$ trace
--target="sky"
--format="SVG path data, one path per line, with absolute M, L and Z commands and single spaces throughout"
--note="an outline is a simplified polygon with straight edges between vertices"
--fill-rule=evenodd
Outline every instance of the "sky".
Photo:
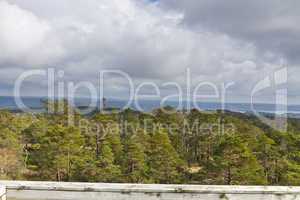
M 29 70 L 54 68 L 56 72 L 63 71 L 63 77 L 58 77 L 56 81 L 78 83 L 82 81 L 88 81 L 97 87 L 99 80 L 99 72 L 105 70 L 119 70 L 129 75 L 136 88 L 140 83 L 150 82 L 158 85 L 162 96 L 173 94 L 178 89 L 167 84 L 172 81 L 178 83 L 186 94 L 187 69 L 189 69 L 191 78 L 191 87 L 195 88 L 200 83 L 211 83 L 219 88 L 224 84 L 233 83 L 226 91 L 226 98 L 231 102 L 249 102 L 252 90 L 259 82 L 267 77 L 274 77 L 274 72 L 287 67 L 287 83 L 278 87 L 284 87 L 288 89 L 288 99 L 290 104 L 297 104 L 300 99 L 300 58 L 298 54 L 300 50 L 300 0 L 253 0 L 249 1 L 233 0 L 222 1 L 218 0 L 96 0 L 0 0 L 0 95 L 13 95 L 15 83 L 21 74 Z M 112 98 L 125 98 L 128 94 L 128 81 L 123 77 L 115 75 L 107 77 L 105 81 L 105 94 Z M 43 96 L 47 94 L 47 79 L 43 76 L 35 76 L 27 79 L 22 85 L 21 96 Z M 260 102 L 274 103 L 277 86 L 273 85 L 259 93 L 256 98 Z M 141 89 L 143 94 L 154 94 L 153 87 L 149 86 Z M 198 90 L 203 94 L 211 94 L 212 88 L 208 86 Z M 89 93 L 85 88 L 76 92 L 77 96 L 85 96 Z

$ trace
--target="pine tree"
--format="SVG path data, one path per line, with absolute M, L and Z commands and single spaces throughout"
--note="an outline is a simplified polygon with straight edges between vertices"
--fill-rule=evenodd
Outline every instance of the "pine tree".
M 122 164 L 123 146 L 121 142 L 120 133 L 117 129 L 117 131 L 112 131 L 114 130 L 110 131 L 108 135 L 106 135 L 104 139 L 110 147 L 114 155 L 114 164 L 119 165 L 121 165 Z
M 72 179 L 72 175 L 75 170 L 74 167 L 77 160 L 81 158 L 83 153 L 83 147 L 84 141 L 82 136 L 80 132 L 77 128 L 73 127 L 65 127 L 61 125 L 50 125 L 43 121 L 38 121 L 26 130 L 25 131 L 25 135 L 26 147 L 29 152 L 29 157 L 28 162 L 29 168 L 33 170 L 39 176 L 35 176 L 40 180 L 44 180 L 67 181 Z
M 100 148 L 100 157 L 96 159 L 95 164 L 95 169 L 94 169 L 96 172 L 95 177 L 91 177 L 92 180 L 98 182 L 116 182 L 120 180 L 121 180 L 121 175 L 120 166 L 114 164 L 115 160 L 113 152 L 109 144 L 105 141 L 103 141 Z
M 171 144 L 170 140 L 167 133 L 162 132 L 158 132 L 153 135 L 150 140 L 150 148 L 148 154 L 149 173 L 151 178 L 153 182 L 158 183 L 177 183 L 181 181 L 181 177 L 180 173 L 184 170 L 185 166 L 183 161 L 179 157 L 177 153 Z
M 24 163 L 21 140 L 21 131 L 26 125 L 21 117 L 16 117 L 7 111 L 0 111 L 0 179 L 13 179 L 22 178 L 25 166 Z
M 140 138 L 138 138 L 138 134 L 137 136 L 133 136 L 128 139 L 127 140 L 125 144 L 125 150 L 123 168 L 125 180 L 126 182 L 137 183 L 143 183 L 147 182 L 147 167 L 146 162 L 145 147 L 140 142 Z
M 226 135 L 222 140 L 219 146 L 216 150 L 215 155 L 215 178 L 218 184 L 233 185 L 239 185 L 266 184 L 266 180 L 263 174 L 263 168 L 259 164 L 256 158 L 251 151 L 247 146 L 247 144 L 244 144 L 241 139 L 238 135 Z

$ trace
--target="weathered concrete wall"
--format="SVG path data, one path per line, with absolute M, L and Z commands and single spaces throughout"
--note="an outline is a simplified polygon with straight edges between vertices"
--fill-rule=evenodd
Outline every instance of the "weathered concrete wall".
M 278 187 L 236 186 L 208 186 L 186 185 L 149 185 L 127 184 L 105 184 L 99 183 L 95 184 L 89 183 L 67 183 L 45 182 L 14 182 L 0 181 L 0 185 L 4 185 L 7 186 L 7 196 L 8 200 L 89 200 L 223 200 L 300 200 L 300 187 Z
M 0 185 L 0 200 L 6 200 L 6 191 L 5 187 Z

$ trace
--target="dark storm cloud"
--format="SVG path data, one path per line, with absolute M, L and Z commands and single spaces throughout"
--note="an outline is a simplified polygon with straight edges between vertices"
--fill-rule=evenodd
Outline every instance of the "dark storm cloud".
M 300 17 L 300 1 L 294 0 L 253 0 L 249 1 L 233 0 L 183 0 L 164 0 L 160 2 L 162 6 L 168 9 L 175 9 L 184 12 L 185 16 L 183 22 L 183 24 L 193 28 L 204 27 L 209 30 L 225 33 L 234 38 L 238 38 L 252 42 L 258 47 L 264 50 L 271 51 L 284 56 L 293 64 L 300 63 L 300 59 L 299 55 L 300 49 L 300 29 L 299 25 Z

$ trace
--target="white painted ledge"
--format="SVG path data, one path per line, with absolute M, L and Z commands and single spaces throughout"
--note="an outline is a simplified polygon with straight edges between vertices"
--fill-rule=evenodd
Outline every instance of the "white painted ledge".
M 94 200 L 98 199 L 111 200 L 135 200 L 139 199 L 152 200 L 171 200 L 175 199 L 198 200 L 214 200 L 218 199 L 231 200 L 248 200 L 252 199 L 271 200 L 300 200 L 300 187 L 280 187 L 258 186 L 211 186 L 189 185 L 159 185 L 151 184 L 147 185 L 143 184 L 116 184 L 94 183 L 80 183 L 48 182 L 34 182 L 12 181 L 0 181 L 0 185 L 5 185 L 7 189 L 7 196 L 8 200 L 53 200 Z
M 0 185 L 0 200 L 6 200 L 6 188 L 5 187 Z

